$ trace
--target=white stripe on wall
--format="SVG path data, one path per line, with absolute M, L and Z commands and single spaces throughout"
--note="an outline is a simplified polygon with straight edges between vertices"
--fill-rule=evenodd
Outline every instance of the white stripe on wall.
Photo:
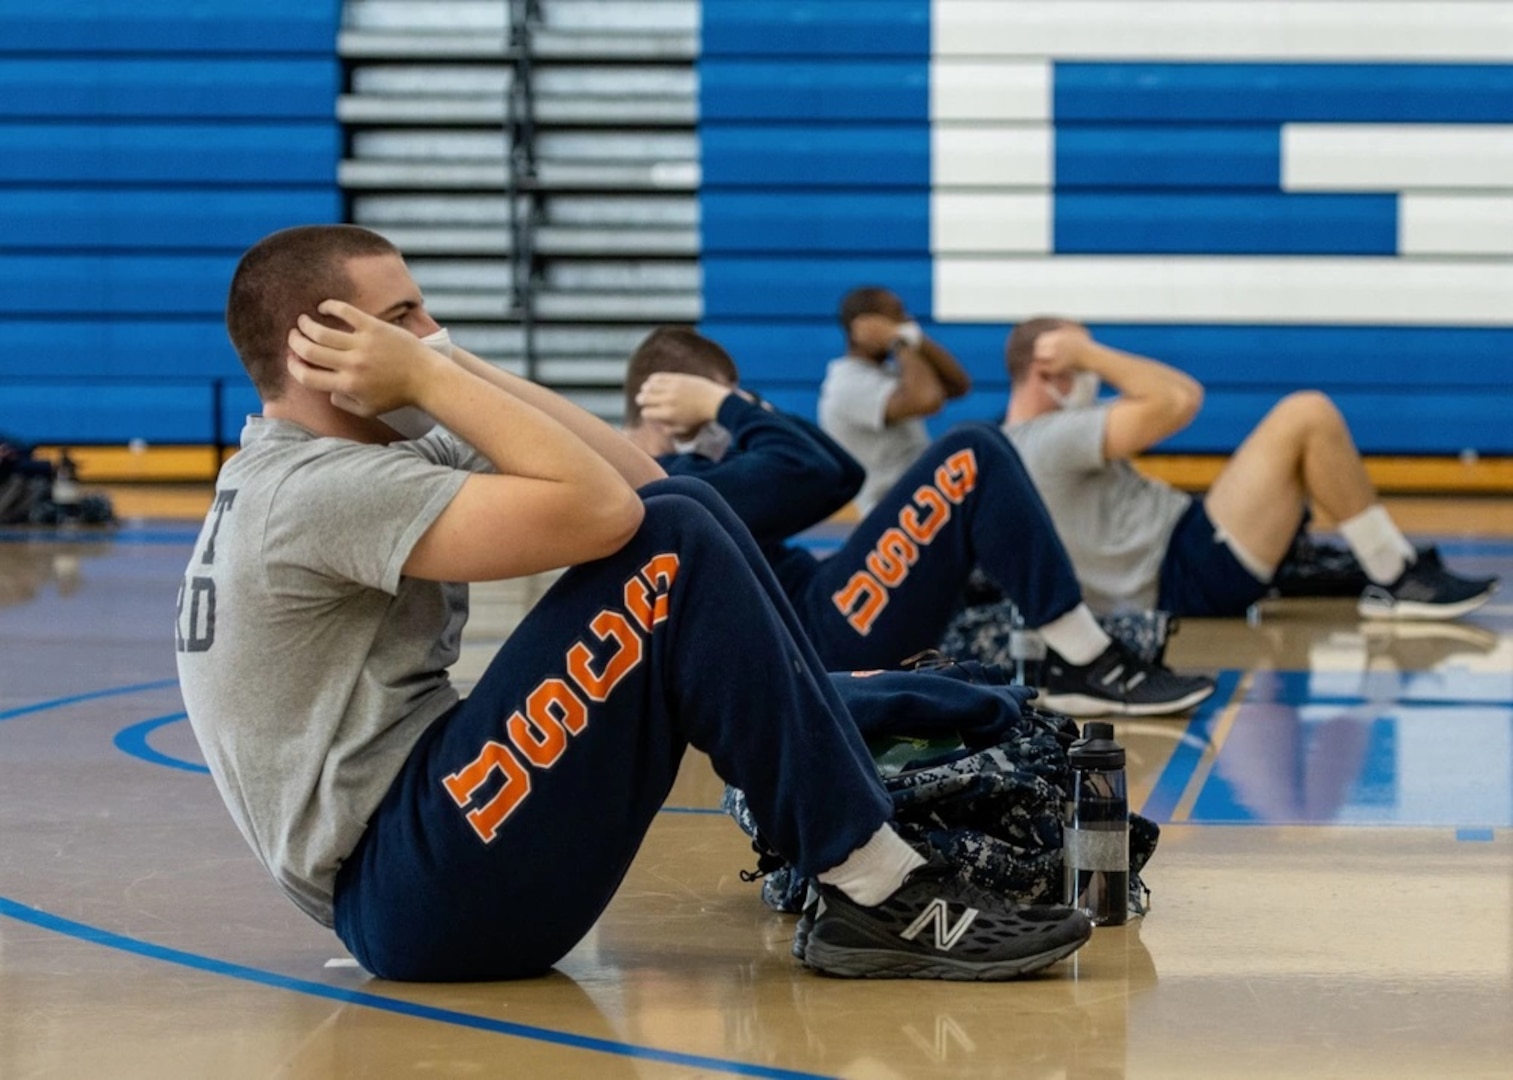
M 933 316 L 940 321 L 1012 321 L 1049 311 L 1092 321 L 1167 322 L 1261 322 L 1341 324 L 1513 326 L 1513 264 L 1365 258 L 1266 257 L 1262 258 L 1126 257 L 983 257 L 942 255 L 935 259 Z
M 1513 190 L 1513 125 L 1284 124 L 1282 131 L 1282 187 L 1291 191 L 1399 191 L 1416 188 L 1443 189 L 1489 188 Z
M 931 118 L 955 121 L 1025 121 L 1048 122 L 1051 114 L 1051 67 L 1048 61 L 1019 62 L 999 60 L 980 62 L 957 60 L 931 64 Z
M 935 56 L 1002 56 L 1083 59 L 1326 60 L 1402 60 L 1505 61 L 1513 58 L 1513 3 L 1501 0 L 1212 0 L 934 0 L 931 13 Z
M 1052 197 L 1050 192 L 1030 193 L 1005 193 L 937 191 L 932 194 L 931 213 L 931 251 L 937 253 L 977 253 L 1048 254 L 1052 244 Z
M 1045 124 L 1027 127 L 986 124 L 958 125 L 933 124 L 931 134 L 932 186 L 984 186 L 998 189 L 1020 187 L 1046 189 L 1051 186 L 1053 171 L 1053 131 Z
M 1513 196 L 1449 195 L 1406 193 L 1399 198 L 1398 252 L 1404 255 L 1436 255 L 1513 256 Z M 1513 308 L 1513 297 L 1509 297 L 1509 306 Z

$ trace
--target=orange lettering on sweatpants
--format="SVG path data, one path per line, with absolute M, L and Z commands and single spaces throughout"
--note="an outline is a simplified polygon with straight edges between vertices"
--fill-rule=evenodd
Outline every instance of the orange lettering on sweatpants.
M 617 646 L 615 653 L 607 659 L 601 672 L 595 673 L 592 667 L 593 655 L 588 646 L 581 641 L 574 644 L 567 653 L 567 672 L 588 697 L 595 702 L 603 702 L 618 683 L 642 661 L 643 643 L 627 616 L 619 612 L 604 609 L 591 621 L 590 628 L 600 641 L 613 640 Z M 631 582 L 625 587 L 628 595 Z
M 857 571 L 844 587 L 832 596 L 833 603 L 857 632 L 863 636 L 867 635 L 876 619 L 888 602 L 887 590 L 865 571 Z
M 907 577 L 909 569 L 919 556 L 919 548 L 899 527 L 892 527 L 881 535 L 873 551 L 866 559 L 866 566 L 882 584 L 891 588 L 899 584 Z
M 977 469 L 975 453 L 968 448 L 954 453 L 936 472 L 935 478 L 937 486 L 952 502 L 960 504 L 968 493 L 975 488 Z
M 506 745 L 490 740 L 474 760 L 459 771 L 444 778 L 442 784 L 458 807 L 465 809 L 495 769 L 503 773 L 503 783 L 497 793 L 483 805 L 466 812 L 466 819 L 485 844 L 491 842 L 506 819 L 515 811 L 532 789 L 529 773 Z
M 531 777 L 517 752 L 533 767 L 550 770 L 570 747 L 570 736 L 578 736 L 589 726 L 589 706 L 565 678 L 547 676 L 527 696 L 523 710 L 511 712 L 503 726 L 514 748 L 490 739 L 472 761 L 441 781 L 444 787 L 483 842 L 492 842 L 504 822 L 531 792 Z M 627 612 L 603 609 L 589 622 L 589 630 L 602 642 L 614 642 L 615 648 L 596 673 L 594 652 L 582 639 L 576 640 L 563 657 L 568 676 L 594 703 L 601 703 L 642 661 L 646 652 L 645 636 L 669 616 L 669 593 L 678 571 L 679 559 L 675 552 L 655 555 L 621 589 Z M 505 779 L 499 790 L 481 806 L 467 809 L 496 769 Z
M 643 567 L 641 573 L 653 588 L 655 599 L 650 623 L 645 626 L 648 630 L 665 620 L 668 614 L 668 595 L 678 572 L 679 558 L 675 553 L 666 553 L 656 556 Z
M 975 453 L 968 447 L 951 455 L 934 473 L 935 486 L 923 485 L 914 492 L 913 505 L 904 506 L 899 513 L 898 525 L 884 531 L 864 560 L 865 570 L 855 573 L 843 589 L 833 595 L 832 600 L 851 625 L 862 635 L 867 635 L 889 600 L 889 591 L 903 583 L 927 547 L 953 515 L 951 503 L 960 504 L 976 486 L 977 468 Z
M 915 506 L 906 506 L 900 513 L 900 524 L 906 533 L 921 545 L 927 545 L 950 519 L 952 513 L 950 505 L 934 487 L 921 486 L 914 495 Z M 920 508 L 929 511 L 929 516 L 922 520 L 919 515 Z
M 506 723 L 506 730 L 514 746 L 532 764 L 544 769 L 550 769 L 566 749 L 568 732 L 579 734 L 587 724 L 587 707 L 562 679 L 545 680 L 528 696 L 524 715 L 517 711 L 511 714 Z

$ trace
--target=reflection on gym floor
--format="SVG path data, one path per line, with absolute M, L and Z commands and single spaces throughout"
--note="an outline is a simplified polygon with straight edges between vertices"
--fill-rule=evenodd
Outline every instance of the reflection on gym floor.
M 1076 958 L 1020 983 L 989 986 L 844 982 L 807 974 L 788 957 L 793 919 L 767 911 L 739 873 L 755 863 L 744 836 L 717 810 L 722 788 L 701 757 L 691 757 L 622 892 L 593 933 L 549 978 L 508 985 L 417 986 L 373 981 L 277 893 L 230 823 L 206 775 L 178 698 L 171 641 L 174 591 L 195 530 L 187 521 L 131 519 L 115 532 L 0 533 L 0 998 L 0 1075 L 7 1077 L 665 1076 L 1028 1077 L 1506 1076 L 1513 1028 L 1513 606 L 1507 597 L 1454 624 L 1363 625 L 1348 601 L 1266 601 L 1249 620 L 1187 621 L 1168 651 L 1175 666 L 1219 672 L 1221 691 L 1190 718 L 1122 723 L 1134 806 L 1163 823 L 1163 841 L 1144 876 L 1154 892 L 1152 914 L 1124 928 L 1103 928 Z M 466 684 L 547 584 L 538 578 L 479 589 L 458 676 Z M 1513 576 L 1513 539 L 1435 536 L 1467 568 Z

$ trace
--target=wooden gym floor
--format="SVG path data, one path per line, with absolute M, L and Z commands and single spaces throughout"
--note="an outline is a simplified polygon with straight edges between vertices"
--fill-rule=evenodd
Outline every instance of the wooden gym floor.
M 716 811 L 720 789 L 703 758 L 692 757 L 621 893 L 590 937 L 547 978 L 515 984 L 420 986 L 373 981 L 277 892 L 235 831 L 199 761 L 174 680 L 171 626 L 176 588 L 205 492 L 115 492 L 127 523 L 113 535 L 0 532 L 0 1078 L 184 1078 L 837 1076 L 881 1080 L 922 1077 L 1508 1077 L 1513 1064 L 1513 593 L 1458 624 L 1393 627 L 1362 626 L 1348 601 L 1268 602 L 1255 620 L 1187 621 L 1170 647 L 1176 666 L 1220 672 L 1221 692 L 1193 717 L 1119 725 L 1130 754 L 1133 805 L 1164 824 L 1163 840 L 1147 872 L 1155 908 L 1141 923 L 1099 930 L 1083 952 L 1038 977 L 1010 984 L 853 983 L 813 976 L 788 958 L 792 919 L 767 912 L 737 873 L 752 862 L 743 835 Z M 1435 538 L 1455 566 L 1513 577 L 1513 500 L 1418 500 L 1391 504 L 1415 538 Z M 544 583 L 534 580 L 479 590 L 459 679 L 473 678 Z

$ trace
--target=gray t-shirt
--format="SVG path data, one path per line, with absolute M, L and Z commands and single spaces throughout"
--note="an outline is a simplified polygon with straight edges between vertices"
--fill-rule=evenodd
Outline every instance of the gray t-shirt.
M 892 364 L 881 365 L 849 355 L 830 361 L 820 392 L 818 415 L 820 428 L 849 452 L 866 469 L 866 479 L 854 502 L 862 514 L 869 511 L 931 443 L 925 421 L 916 417 L 889 424 L 885 420 L 887 403 L 898 384 L 898 376 Z
M 385 447 L 317 436 L 290 422 L 250 417 L 242 435 L 242 449 L 226 464 L 181 586 L 176 633 L 179 680 L 190 721 L 211 773 L 236 823 L 281 887 L 301 909 L 330 926 L 335 876 L 423 730 L 459 700 L 446 671 L 456 658 L 467 613 L 467 587 L 402 577 L 401 570 L 413 547 L 455 495 L 469 472 L 490 467 L 477 452 L 439 429 L 423 439 Z
M 1191 497 L 1163 482 L 1143 476 L 1125 460 L 1106 461 L 1102 451 L 1109 404 L 1059 410 L 1005 428 L 1038 489 L 1070 557 L 1089 606 L 1100 613 L 1156 606 L 1160 568 L 1176 523 L 1191 503 Z

